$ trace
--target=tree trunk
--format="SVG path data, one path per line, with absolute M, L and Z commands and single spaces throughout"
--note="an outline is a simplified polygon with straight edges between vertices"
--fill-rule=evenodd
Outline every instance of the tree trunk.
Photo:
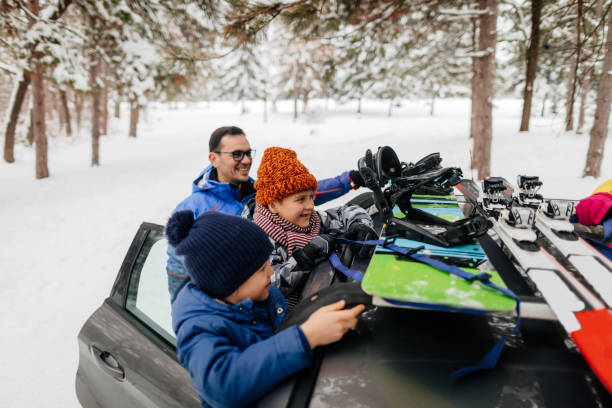
M 558 108 L 559 102 L 559 96 L 558 89 L 559 88 L 555 87 L 554 88 L 552 96 L 552 100 L 551 113 L 556 116 L 559 112 L 559 106 Z
M 80 132 L 81 125 L 82 119 L 83 99 L 82 95 L 79 91 L 75 91 L 74 94 L 74 103 L 76 116 L 77 134 Z
M 34 117 L 33 108 L 34 107 L 30 106 L 29 111 L 29 120 L 27 133 L 26 137 L 27 141 L 29 143 L 29 147 L 34 145 Z
M 120 118 L 120 100 L 116 100 L 115 102 L 114 109 L 114 117 L 118 119 Z
M 568 94 L 566 104 L 566 125 L 565 130 L 570 132 L 573 128 L 573 121 L 574 105 L 578 73 L 578 69 L 581 53 L 582 7 L 582 0 L 578 0 L 577 5 L 576 39 L 576 44 L 575 57 L 572 62 L 568 76 L 567 87 Z
M 305 114 L 307 110 L 307 108 L 309 97 L 309 91 L 305 90 L 303 90 L 302 95 L 303 106 L 302 107 L 302 114 Z
M 132 98 L 130 101 L 130 125 L 129 136 L 132 137 L 137 137 L 137 127 L 139 119 L 139 107 L 138 102 L 136 98 Z
M 602 71 L 600 78 L 594 122 L 593 126 L 590 133 L 590 141 L 583 176 L 592 176 L 596 178 L 600 176 L 601 167 L 607 135 L 611 107 L 612 93 L 612 15 L 608 12 L 608 30 L 606 40 L 606 48 Z
M 394 103 L 394 97 L 391 97 L 389 103 L 388 113 L 388 117 L 391 117 L 392 115 L 393 101 Z
M 361 93 L 358 99 L 358 106 L 357 113 L 360 114 L 361 114 L 362 100 L 362 96 Z
M 595 62 L 598 58 L 599 53 L 592 51 L 589 58 L 592 62 L 585 71 L 581 89 L 581 96 L 579 112 L 579 119 L 577 129 L 577 134 L 582 134 L 585 120 L 585 113 L 587 100 L 590 89 L 591 81 L 595 68 Z M 596 8 L 596 16 L 595 21 L 601 21 L 603 13 L 604 0 L 598 0 Z M 599 30 L 594 30 L 591 42 L 595 47 L 599 47 L 600 38 L 599 37 Z M 605 24 L 601 24 L 601 28 L 605 30 Z
M 90 81 L 92 100 L 92 122 L 91 126 L 92 144 L 91 166 L 99 166 L 99 149 L 100 127 L 100 116 L 101 94 L 101 90 L 97 82 L 100 66 L 100 61 L 98 56 L 95 51 L 91 54 L 90 69 Z
M 108 120 L 109 114 L 108 110 L 109 98 L 109 78 L 108 80 L 109 72 L 109 67 L 106 61 L 102 61 L 101 65 L 103 73 L 103 82 L 104 86 L 102 96 L 101 129 L 101 135 L 107 135 L 108 131 Z
M 434 116 L 435 102 L 437 94 L 437 89 L 436 91 L 432 91 L 432 94 L 430 108 L 430 116 Z
M 57 116 L 59 120 L 60 128 L 62 131 L 66 126 L 66 122 L 65 113 L 63 109 L 60 92 L 58 88 L 57 91 L 53 93 L 54 103 L 54 107 L 57 111 Z
M 14 141 L 15 131 L 19 114 L 22 107 L 26 91 L 31 80 L 30 76 L 31 72 L 23 69 L 21 76 L 21 80 L 18 86 L 17 93 L 10 111 L 9 120 L 7 124 L 5 135 L 4 157 L 6 161 L 10 163 L 14 162 Z M 73 0 L 63 0 L 58 2 L 58 8 L 46 19 L 50 21 L 54 21 L 60 18 L 64 13 Z M 38 0 L 30 0 L 27 5 L 30 12 L 34 15 L 38 14 Z M 29 52 L 34 52 L 36 44 L 33 44 L 30 48 Z M 34 20 L 30 18 L 29 27 L 33 27 Z
M 60 129 L 63 125 L 61 119 L 58 114 L 59 112 L 59 108 L 57 102 L 57 94 L 49 88 L 43 89 L 45 93 L 44 97 L 46 101 L 45 105 L 46 109 L 45 115 L 45 119 L 50 122 L 53 121 L 56 115 L 58 116 L 58 121 L 60 124 Z
M 593 70 L 591 66 L 590 68 L 585 71 L 584 76 L 581 87 L 580 96 L 579 116 L 577 128 L 576 132 L 581 135 L 584 124 L 585 120 L 585 113 L 587 98 L 590 86 L 590 80 Z
M 72 132 L 71 121 L 70 112 L 68 106 L 66 91 L 64 90 L 60 90 L 61 110 L 62 108 L 64 119 L 65 117 L 66 129 L 66 135 L 68 136 L 72 136 Z
M 577 66 L 577 59 L 575 56 L 572 60 L 569 70 L 566 84 L 566 88 L 567 94 L 566 98 L 565 127 L 565 131 L 571 131 L 573 128 L 573 109 L 575 90 L 575 82 Z
M 14 150 L 15 132 L 20 111 L 29 85 L 31 80 L 29 72 L 25 72 L 18 84 L 13 98 L 5 133 L 4 154 L 4 160 L 9 163 L 14 163 Z
M 40 63 L 43 55 L 32 47 L 33 52 L 32 56 L 35 67 L 32 73 L 32 101 L 33 99 L 32 109 L 33 113 L 32 118 L 33 127 L 32 125 L 35 148 L 35 178 L 40 179 L 49 177 L 48 165 L 47 161 L 48 157 L 48 151 L 45 121 L 45 99 L 44 80 L 43 76 L 44 72 L 44 68 Z M 27 7 L 30 13 L 28 17 L 30 27 L 32 27 L 35 21 L 33 16 L 39 16 L 39 5 L 38 0 L 31 0 L 27 2 Z
M 32 74 L 33 98 L 33 114 L 34 124 L 33 129 L 36 154 L 36 178 L 41 179 L 49 176 L 49 172 L 47 162 L 48 151 L 45 121 L 45 109 L 44 88 L 43 69 L 42 65 L 37 65 Z M 36 59 L 41 58 L 38 54 Z
M 532 10 L 531 27 L 530 42 L 527 54 L 526 79 L 525 82 L 522 117 L 520 127 L 520 131 L 528 131 L 531 112 L 533 93 L 533 88 L 536 76 L 540 39 L 540 24 L 542 4 L 542 0 L 532 0 L 531 6 Z
M 478 171 L 478 179 L 484 179 L 490 176 L 490 166 L 492 134 L 492 101 L 494 96 L 495 62 L 496 32 L 496 26 L 499 0 L 479 0 L 479 9 L 489 11 L 479 16 L 480 29 L 479 34 L 479 51 L 486 54 L 480 58 L 475 84 L 474 101 L 478 109 L 472 109 L 479 114 L 475 118 L 476 132 L 474 136 L 474 159 L 478 166 L 471 165 Z
M 267 96 L 264 96 L 263 101 L 264 105 L 263 110 L 263 117 L 264 123 L 267 123 L 268 121 L 268 115 L 267 100 Z
M 471 105 L 470 128 L 470 139 L 475 140 L 476 126 L 475 118 L 479 115 L 478 110 L 478 106 L 475 99 L 476 91 L 475 93 L 476 86 L 476 82 L 477 74 L 480 70 L 479 66 L 480 62 L 480 58 L 472 57 L 472 67 L 471 90 Z M 477 51 L 477 40 L 478 26 L 475 18 L 472 23 L 472 51 L 475 52 Z M 472 153 L 472 159 L 471 168 L 475 169 L 477 165 L 477 160 Z

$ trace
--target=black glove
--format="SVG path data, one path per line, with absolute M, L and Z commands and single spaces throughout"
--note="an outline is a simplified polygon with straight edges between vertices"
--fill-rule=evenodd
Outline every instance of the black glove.
M 293 256 L 296 260 L 300 269 L 305 270 L 312 269 L 316 264 L 329 257 L 333 250 L 335 239 L 330 235 L 326 234 L 322 234 L 311 239 L 304 248 L 297 248 L 293 250 Z
M 359 221 L 351 223 L 346 234 L 346 238 L 355 241 L 361 241 L 376 240 L 378 239 L 378 235 L 374 229 Z M 376 246 L 374 245 L 351 244 L 351 247 L 356 256 L 362 258 L 368 258 L 372 256 Z
M 352 170 L 349 172 L 350 182 L 352 189 L 356 189 L 360 187 L 366 187 L 365 182 L 362 176 L 359 171 L 355 170 Z

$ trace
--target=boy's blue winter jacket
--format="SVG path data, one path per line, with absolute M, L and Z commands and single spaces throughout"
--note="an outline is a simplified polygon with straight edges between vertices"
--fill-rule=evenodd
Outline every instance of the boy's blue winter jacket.
M 172 306 L 173 328 L 177 336 L 177 354 L 179 362 L 186 368 L 201 399 L 203 407 L 227 407 L 248 405 L 266 393 L 285 378 L 308 366 L 312 357 L 312 351 L 301 329 L 296 325 L 275 334 L 286 314 L 287 306 L 284 298 L 278 289 L 271 285 L 268 301 L 257 304 L 247 299 L 235 305 L 223 303 L 208 296 L 190 282 L 178 295 Z
M 192 210 L 196 219 L 201 213 L 212 210 L 227 214 L 240 216 L 245 208 L 255 197 L 255 192 L 240 198 L 239 187 L 209 179 L 214 166 L 210 165 L 193 181 L 192 193 L 177 206 L 173 212 L 184 210 Z M 344 172 L 339 176 L 319 181 L 317 192 L 315 196 L 315 205 L 319 205 L 343 195 L 351 190 L 349 172 Z M 167 263 L 168 285 L 172 302 L 175 298 L 177 293 L 187 282 L 188 276 L 182 261 L 182 257 L 175 254 L 174 249 L 168 245 L 168 259 Z M 249 177 L 251 185 L 255 181 Z

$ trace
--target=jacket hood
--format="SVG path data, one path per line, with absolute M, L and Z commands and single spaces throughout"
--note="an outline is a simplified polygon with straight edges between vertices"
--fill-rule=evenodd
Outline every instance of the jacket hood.
M 238 187 L 229 183 L 225 183 L 210 179 L 210 176 L 214 167 L 210 163 L 192 183 L 192 192 L 207 192 L 220 197 L 231 197 L 237 200 L 240 200 Z M 249 176 L 249 181 L 252 185 L 254 183 L 254 179 Z

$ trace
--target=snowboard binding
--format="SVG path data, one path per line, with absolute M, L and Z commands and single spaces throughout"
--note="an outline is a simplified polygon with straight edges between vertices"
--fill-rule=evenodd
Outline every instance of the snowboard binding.
M 367 187 L 373 191 L 375 204 L 387 226 L 386 235 L 397 236 L 445 247 L 449 247 L 472 243 L 474 239 L 486 233 L 491 224 L 484 215 L 476 215 L 454 222 L 449 221 L 413 207 L 411 201 L 413 194 L 422 191 L 422 187 L 427 186 L 435 190 L 438 196 L 442 190 L 447 194 L 452 191 L 452 187 L 461 181 L 462 174 L 460 169 L 451 167 L 443 168 L 439 166 L 441 160 L 438 153 L 430 154 L 413 165 L 403 168 L 395 152 L 388 146 L 380 147 L 375 156 L 368 148 L 364 156 L 358 160 L 358 167 Z M 394 217 L 392 210 L 396 205 L 405 217 L 403 218 Z M 425 225 L 432 226 L 437 232 L 424 228 Z M 406 168 L 410 169 L 407 173 Z
M 441 167 L 440 164 L 442 160 L 439 153 L 431 153 L 421 159 L 415 163 L 407 163 L 403 162 L 401 163 L 402 169 L 402 176 L 409 177 L 414 175 L 421 174 L 428 171 L 435 170 Z

